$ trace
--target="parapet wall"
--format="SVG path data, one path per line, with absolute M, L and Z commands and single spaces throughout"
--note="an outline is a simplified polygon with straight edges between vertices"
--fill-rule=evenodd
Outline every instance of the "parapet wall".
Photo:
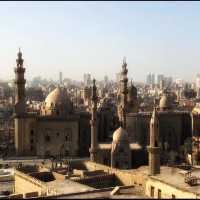
M 96 188 L 96 189 L 107 188 L 113 187 L 115 184 L 115 176 L 112 174 L 106 174 L 102 175 L 96 176 L 91 177 L 79 178 L 72 180 L 75 181 L 81 184 L 88 185 L 88 186 Z
M 45 196 L 46 194 L 47 188 L 46 184 L 39 180 L 28 175 L 29 174 L 24 174 L 24 173 L 19 171 L 15 169 L 15 194 L 23 194 L 35 192 L 38 192 L 39 196 Z
M 84 163 L 87 169 L 90 170 L 102 170 L 110 174 L 114 174 L 120 183 L 121 186 L 121 184 L 126 186 L 131 185 L 138 185 L 143 187 L 144 189 L 146 184 L 147 179 L 147 175 L 144 173 L 141 172 L 141 170 L 139 174 L 137 169 L 133 170 L 121 170 L 107 166 L 101 164 L 88 161 L 85 161 Z

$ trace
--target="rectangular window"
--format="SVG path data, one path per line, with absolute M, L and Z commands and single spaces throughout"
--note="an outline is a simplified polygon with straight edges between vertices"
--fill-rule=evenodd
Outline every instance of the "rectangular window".
M 48 142 L 50 142 L 50 136 L 48 135 L 45 136 L 45 141 Z
M 30 133 L 31 133 L 31 137 L 32 136 L 34 135 L 34 131 L 32 129 Z
M 161 191 L 162 190 L 158 189 L 158 199 L 161 199 Z
M 150 193 L 151 197 L 154 197 L 154 188 L 155 187 L 151 186 L 151 192 L 150 190 L 151 194 Z

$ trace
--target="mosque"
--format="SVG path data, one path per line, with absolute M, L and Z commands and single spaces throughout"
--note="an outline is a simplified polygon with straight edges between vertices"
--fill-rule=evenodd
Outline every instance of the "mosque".
M 128 72 L 126 60 L 123 60 L 119 90 L 117 96 L 117 110 L 119 121 L 119 127 L 113 132 L 112 141 L 106 140 L 107 134 L 102 124 L 98 124 L 99 113 L 104 112 L 97 109 L 97 101 L 98 101 L 96 84 L 94 79 L 90 92 L 90 100 L 88 104 L 90 113 L 80 113 L 74 112 L 74 108 L 66 89 L 59 86 L 54 89 L 46 98 L 42 105 L 39 113 L 35 113 L 27 112 L 25 101 L 25 81 L 24 77 L 25 69 L 23 65 L 22 54 L 20 50 L 16 61 L 17 65 L 15 69 L 15 83 L 16 87 L 15 96 L 15 113 L 14 117 L 15 125 L 15 146 L 16 154 L 20 156 L 28 156 L 32 155 L 41 157 L 50 156 L 66 156 L 77 157 L 86 156 L 89 148 L 90 157 L 91 161 L 108 165 L 115 168 L 128 169 L 148 163 L 148 146 L 150 142 L 150 134 L 154 129 L 151 130 L 149 124 L 159 124 L 159 141 L 156 145 L 161 151 L 160 157 L 162 164 L 171 160 L 180 163 L 183 156 L 182 148 L 186 139 L 191 136 L 193 131 L 192 120 L 191 113 L 187 111 L 179 111 L 174 107 L 173 100 L 169 94 L 165 89 L 158 105 L 155 105 L 156 115 L 151 112 L 138 112 L 137 88 L 131 82 L 129 88 L 127 74 Z M 102 134 L 106 135 L 100 140 L 98 140 Z
M 89 148 L 88 144 L 90 143 L 90 136 L 89 115 L 74 112 L 74 108 L 66 89 L 59 86 L 54 89 L 46 98 L 42 105 L 39 113 L 27 112 L 26 108 L 25 97 L 25 85 L 26 81 L 24 78 L 25 69 L 23 66 L 22 54 L 20 50 L 16 61 L 17 65 L 15 69 L 15 86 L 16 84 L 15 93 L 15 112 L 14 116 L 15 132 L 15 145 L 16 155 L 22 156 L 29 156 L 31 155 L 44 157 L 47 156 L 85 156 L 84 150 Z M 86 142 L 80 142 L 84 140 Z

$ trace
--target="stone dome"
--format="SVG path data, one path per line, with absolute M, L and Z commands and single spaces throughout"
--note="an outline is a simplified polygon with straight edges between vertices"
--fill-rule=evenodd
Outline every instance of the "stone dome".
M 200 104 L 198 103 L 197 102 L 195 106 L 192 110 L 192 114 L 196 114 L 199 115 L 200 113 Z
M 121 127 L 119 127 L 113 134 L 113 142 L 117 142 L 126 141 L 129 139 L 127 131 L 123 128 Z
M 62 107 L 67 110 L 72 110 L 72 103 L 69 97 L 65 88 L 57 87 L 46 97 L 45 102 L 45 107 L 47 108 L 58 107 Z
M 137 98 L 137 89 L 131 82 L 131 84 L 128 88 L 128 101 L 130 99 L 131 100 Z
M 66 89 L 58 87 L 56 88 L 51 92 L 50 93 L 46 98 L 45 101 L 47 107 L 49 107 L 61 104 L 65 104 L 71 100 L 69 99 L 67 94 Z
M 98 108 L 100 109 L 105 108 L 109 108 L 110 103 L 110 99 L 106 97 L 105 97 L 101 99 L 99 103 L 99 107 Z
M 162 109 L 167 109 L 172 107 L 172 98 L 168 95 L 170 94 L 164 93 L 161 98 L 159 103 L 159 107 Z

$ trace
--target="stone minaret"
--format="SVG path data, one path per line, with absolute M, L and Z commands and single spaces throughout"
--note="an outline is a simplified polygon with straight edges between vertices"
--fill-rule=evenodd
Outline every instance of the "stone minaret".
M 121 98 L 122 96 L 121 103 L 121 117 L 120 121 L 123 128 L 126 129 L 126 111 L 127 99 L 128 89 L 127 84 L 128 80 L 127 76 L 128 70 L 126 67 L 127 67 L 127 64 L 125 58 L 124 58 L 122 67 L 120 84 L 121 86 Z
M 17 155 L 23 155 L 24 147 L 25 127 L 25 115 L 26 111 L 25 96 L 25 85 L 26 81 L 24 78 L 25 68 L 23 67 L 23 63 L 22 54 L 19 48 L 18 57 L 16 60 L 16 63 L 17 65 L 14 71 L 15 71 L 15 109 L 14 113 L 15 117 L 15 150 Z
M 91 98 L 92 102 L 91 109 L 91 118 L 90 122 L 91 126 L 91 139 L 90 156 L 90 160 L 93 162 L 97 162 L 97 148 L 98 146 L 97 137 L 98 139 L 97 134 L 97 98 L 98 100 L 97 95 L 96 89 L 97 90 L 95 83 L 95 79 L 93 80 L 92 93 Z
M 16 63 L 17 65 L 15 69 L 15 102 L 15 113 L 17 114 L 21 114 L 25 113 L 25 86 L 26 80 L 24 78 L 25 68 L 23 67 L 23 63 L 22 54 L 20 50 L 19 48 L 18 57 L 16 60 Z
M 149 158 L 149 174 L 151 175 L 155 175 L 160 173 L 160 149 L 158 141 L 159 141 L 159 125 L 157 113 L 156 109 L 155 107 L 150 121 L 150 146 L 148 146 Z

